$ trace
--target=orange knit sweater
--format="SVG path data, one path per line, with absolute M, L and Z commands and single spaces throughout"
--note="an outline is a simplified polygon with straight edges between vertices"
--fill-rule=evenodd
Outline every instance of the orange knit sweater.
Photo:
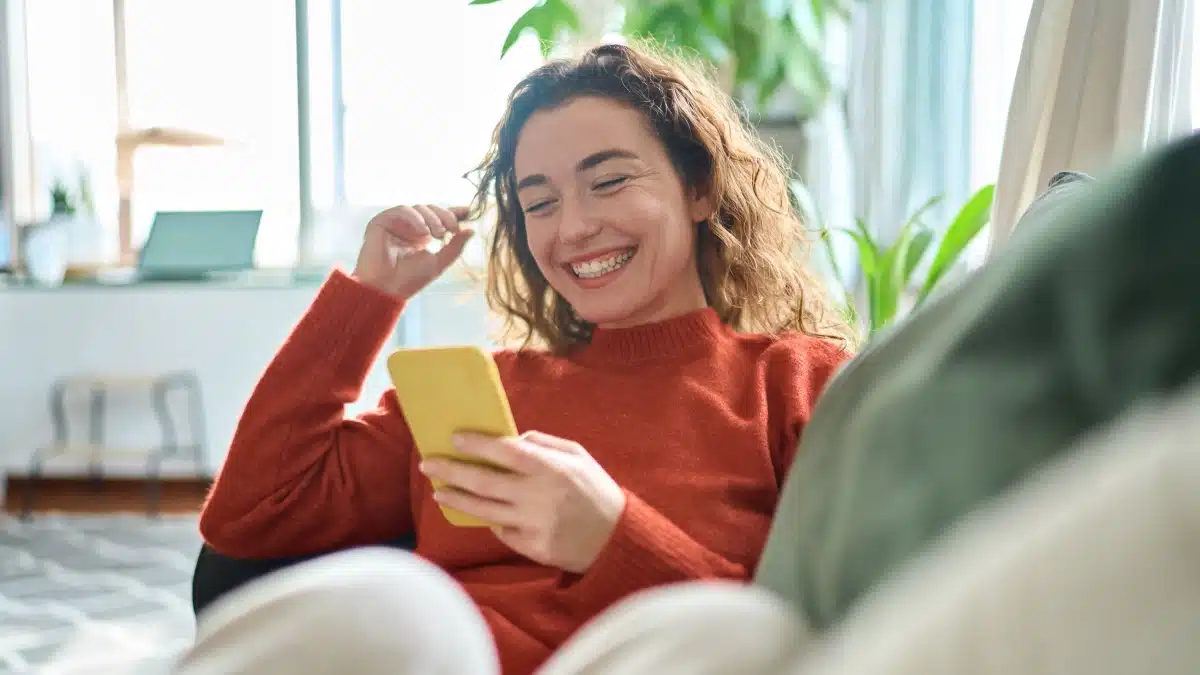
M 761 553 L 787 468 L 816 397 L 846 354 L 834 344 L 796 334 L 775 338 L 737 333 L 720 323 L 714 311 L 703 310 L 653 325 L 596 332 L 590 344 L 563 358 L 532 351 L 495 354 L 519 429 L 544 432 L 580 442 L 627 492 L 627 506 L 609 543 L 586 574 L 574 575 L 533 563 L 506 548 L 487 530 L 449 526 L 432 497 L 429 483 L 416 468 L 418 457 L 393 393 L 386 392 L 375 411 L 349 419 L 343 406 L 358 399 L 366 376 L 392 333 L 403 304 L 335 271 L 261 378 L 242 415 L 230 451 L 201 515 L 200 530 L 211 547 L 229 556 L 251 558 L 297 555 L 379 542 L 415 531 L 420 555 L 442 567 L 465 587 L 490 625 L 506 674 L 530 673 L 587 620 L 634 591 L 671 582 L 709 578 L 749 579 Z

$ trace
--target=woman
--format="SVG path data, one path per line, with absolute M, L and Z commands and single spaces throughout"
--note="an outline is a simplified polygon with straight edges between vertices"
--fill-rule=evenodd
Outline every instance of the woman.
M 524 340 L 523 348 L 495 353 L 521 437 L 457 439 L 462 452 L 500 466 L 504 471 L 449 461 L 420 461 L 393 393 L 384 394 L 377 410 L 355 418 L 344 417 L 408 300 L 456 261 L 472 232 L 459 225 L 469 214 L 426 205 L 388 209 L 370 221 L 353 275 L 334 272 L 266 371 L 245 409 L 230 451 L 201 516 L 200 531 L 215 550 L 242 559 L 294 555 L 369 545 L 415 531 L 418 556 L 448 574 L 481 612 L 505 673 L 532 673 L 583 624 L 619 600 L 642 589 L 695 579 L 748 579 L 761 552 L 786 470 L 816 397 L 846 355 L 848 334 L 795 254 L 804 232 L 790 205 L 782 163 L 743 125 L 729 99 L 690 67 L 620 46 L 602 46 L 577 59 L 541 66 L 516 87 L 484 163 L 474 214 L 493 202 L 498 213 L 488 266 L 488 299 Z M 495 525 L 490 529 L 457 528 L 444 521 L 439 503 Z M 452 486 L 434 493 L 431 477 Z M 416 557 L 402 564 L 432 569 Z M 424 247 L 449 237 L 436 253 Z

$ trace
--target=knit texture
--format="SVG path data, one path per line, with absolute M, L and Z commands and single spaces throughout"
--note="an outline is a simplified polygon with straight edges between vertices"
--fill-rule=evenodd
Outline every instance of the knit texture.
M 211 547 L 232 557 L 259 558 L 306 554 L 377 543 L 415 531 L 418 553 L 446 570 L 465 587 L 490 625 L 506 673 L 530 673 L 586 621 L 633 592 L 667 583 L 706 578 L 749 579 L 761 553 L 786 471 L 819 392 L 847 355 L 833 343 L 801 335 L 772 337 L 736 333 L 709 308 L 655 324 L 619 330 L 597 330 L 589 344 L 561 357 L 538 351 L 500 351 L 495 356 L 519 430 L 543 432 L 579 442 L 627 492 L 627 506 L 610 541 L 587 572 L 579 576 L 534 563 L 505 547 L 488 529 L 458 528 L 446 522 L 417 466 L 419 458 L 393 391 L 384 394 L 377 409 L 352 419 L 344 414 L 345 405 L 359 398 L 366 375 L 384 347 L 403 304 L 334 271 L 262 377 L 242 415 L 230 451 L 202 512 L 200 530 Z

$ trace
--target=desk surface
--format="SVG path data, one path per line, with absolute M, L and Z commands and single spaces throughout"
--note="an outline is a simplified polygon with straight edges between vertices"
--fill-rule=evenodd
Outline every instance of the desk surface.
M 314 287 L 323 282 L 330 272 L 330 268 L 312 268 L 308 269 L 289 269 L 257 270 L 241 273 L 216 275 L 204 280 L 104 280 L 96 278 L 71 279 L 56 285 L 41 284 L 34 280 L 10 275 L 0 276 L 0 291 L 24 291 L 47 292 L 83 290 L 114 291 L 153 288 L 199 288 L 244 289 Z

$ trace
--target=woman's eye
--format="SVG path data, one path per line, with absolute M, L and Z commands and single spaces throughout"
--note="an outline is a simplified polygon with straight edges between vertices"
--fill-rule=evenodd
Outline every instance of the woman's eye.
M 525 209 L 526 213 L 536 213 L 540 211 L 543 211 L 551 205 L 552 200 L 544 200 L 546 201 L 537 202 L 531 205 Z
M 627 177 L 617 177 L 608 179 L 598 182 L 595 186 L 595 188 L 600 190 L 609 189 L 620 185 L 626 181 Z

